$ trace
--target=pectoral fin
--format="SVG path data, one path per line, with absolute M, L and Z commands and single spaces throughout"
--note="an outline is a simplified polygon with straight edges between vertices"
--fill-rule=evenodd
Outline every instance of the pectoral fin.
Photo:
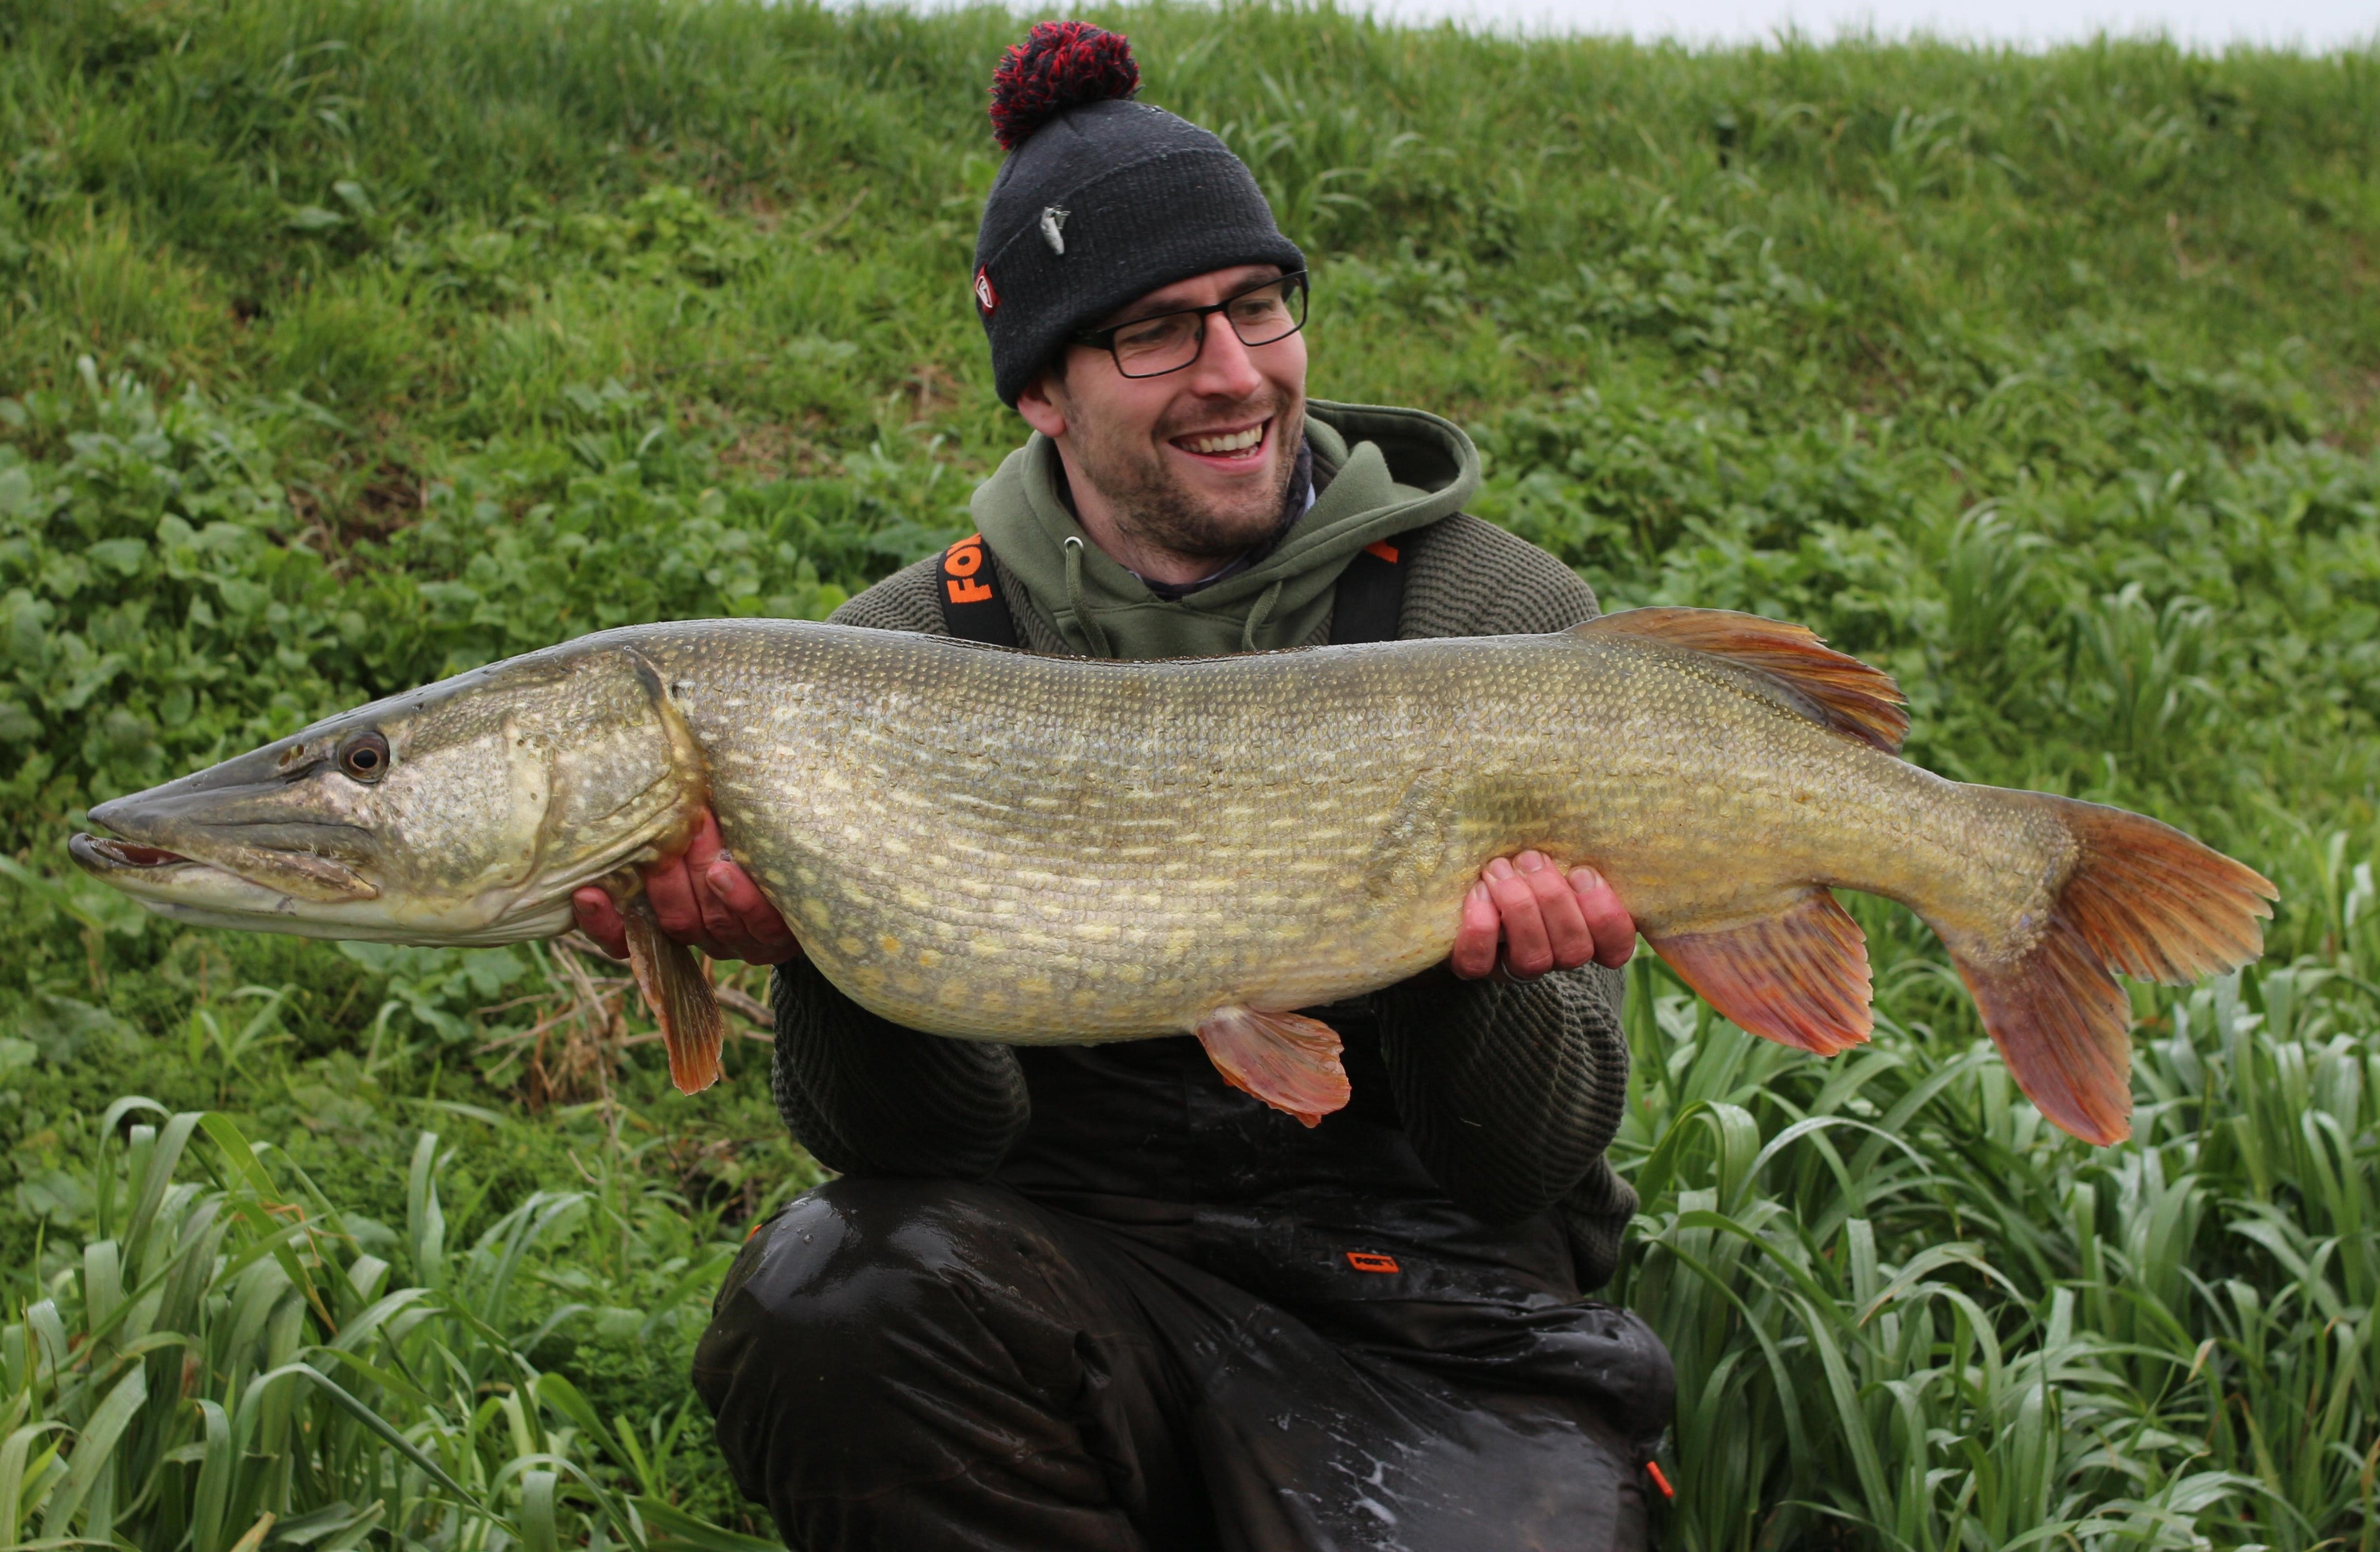
M 1227 1007 L 1212 1013 L 1197 1026 L 1196 1035 L 1224 1081 L 1311 1126 L 1347 1103 L 1351 1090 L 1340 1058 L 1342 1040 L 1328 1025 L 1295 1014 Z
M 1825 1057 L 1864 1042 L 1872 1030 L 1870 972 L 1862 930 L 1828 891 L 1819 888 L 1803 896 L 1782 915 L 1720 930 L 1646 937 L 1649 943 L 1696 993 L 1725 1016 L 1750 1033 Z
M 647 1003 L 659 1025 L 668 1056 L 672 1080 L 680 1093 L 692 1095 L 710 1086 L 724 1074 L 720 1057 L 724 1022 L 712 988 L 690 950 L 662 936 L 647 899 L 640 892 L 621 907 L 633 973 Z

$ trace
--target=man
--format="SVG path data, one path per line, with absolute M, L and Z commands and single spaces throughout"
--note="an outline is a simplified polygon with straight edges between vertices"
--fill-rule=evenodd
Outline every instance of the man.
M 1645 1467 L 1670 1407 L 1669 1360 L 1641 1321 L 1581 1296 L 1609 1277 L 1634 1198 L 1602 1158 L 1624 1102 L 1627 1057 L 1616 1009 L 1634 928 L 1609 887 L 1585 869 L 1565 878 L 1534 852 L 1491 863 L 1470 898 L 1447 966 L 1320 1016 L 1344 1035 L 1353 1101 L 1310 1128 L 1222 1083 L 1194 1038 L 1016 1049 L 936 1038 L 878 1020 L 826 983 L 709 827 L 647 882 L 664 928 L 714 954 L 775 964 L 776 1098 L 795 1135 L 842 1178 L 795 1201 L 752 1238 L 726 1281 L 696 1364 L 731 1470 L 795 1548 L 840 1549 L 1604 1548 L 1643 1545 Z M 1245 167 L 1207 131 L 1127 98 L 1137 78 L 1120 38 L 1069 22 L 1043 25 L 1002 67 L 992 115 L 1011 153 L 986 205 L 973 283 L 1002 394 L 1035 431 L 975 496 L 981 536 L 868 589 L 837 620 L 1096 657 L 1152 659 L 1366 639 L 1557 630 L 1595 612 L 1592 592 L 1551 557 L 1457 510 L 1477 483 L 1477 455 L 1456 427 L 1423 413 L 1306 401 L 1303 265 Z M 619 922 L 601 891 L 583 894 L 581 925 L 616 952 Z

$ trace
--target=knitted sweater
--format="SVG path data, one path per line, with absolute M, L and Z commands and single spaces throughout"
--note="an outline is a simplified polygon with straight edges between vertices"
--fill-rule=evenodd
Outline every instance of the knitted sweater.
M 1422 1162 L 1457 1205 L 1491 1225 L 1557 1209 L 1569 1234 L 1579 1287 L 1608 1281 L 1636 1199 L 1603 1158 L 1624 1107 L 1629 1056 L 1618 1016 L 1622 977 L 1593 965 L 1525 983 L 1459 980 L 1440 968 L 1371 995 L 1364 1010 L 1373 1017 L 1398 1116 Z M 1011 1048 L 931 1037 L 888 1023 L 844 998 L 804 960 L 782 967 L 771 988 L 777 1025 L 774 1094 L 786 1124 L 820 1162 L 841 1172 L 975 1179 L 991 1173 L 1026 1126 L 1031 1108 L 1023 1070 Z M 1438 521 L 1411 541 L 1400 638 L 1557 631 L 1597 612 L 1592 589 L 1551 556 L 1495 527 L 1460 513 Z M 943 635 L 935 559 L 889 576 L 836 612 L 837 623 Z M 994 556 L 1020 642 L 1036 652 L 1068 653 L 1058 629 Z M 1305 644 L 1329 640 L 1328 617 Z

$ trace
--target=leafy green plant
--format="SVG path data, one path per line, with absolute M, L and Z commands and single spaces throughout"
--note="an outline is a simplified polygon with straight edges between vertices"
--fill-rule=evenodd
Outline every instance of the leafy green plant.
M 2369 1463 L 2380 1437 L 2380 1364 L 2373 1361 L 2368 1311 L 2380 1254 L 2374 1009 L 2367 996 L 2338 997 L 2369 962 L 2347 952 L 2288 968 L 2255 968 L 2202 989 L 2143 993 L 2136 1143 L 2099 1152 L 2044 1127 L 1981 1043 L 1886 1022 L 1873 1046 L 1829 1069 L 1799 1062 L 1713 1018 L 1654 966 L 1635 970 L 1628 1014 L 1640 1089 L 1621 1144 L 1646 1202 L 1645 1253 L 1627 1275 L 1626 1295 L 1668 1338 L 1682 1375 L 1676 1531 L 1686 1546 L 1787 1545 L 1832 1520 L 1894 1546 L 2013 1546 L 2042 1538 L 2090 1546 L 2203 1546 L 2218 1525 L 2248 1543 L 2308 1549 L 2380 1526 Z M 1910 1010 L 1925 976 L 1887 976 L 1882 1004 Z
M 669 1092 L 625 988 L 544 946 L 455 953 L 185 932 L 70 872 L 58 847 L 90 804 L 266 741 L 340 707 L 597 627 L 670 615 L 817 615 L 966 530 L 968 491 L 1023 433 L 996 402 L 965 281 L 979 200 L 997 171 L 980 92 L 1014 18 L 719 0 L 261 0 L 241 6 L 0 0 L 0 1299 L 8 1302 L 0 1544 L 115 1537 L 144 1547 L 733 1544 L 767 1529 L 724 1484 L 686 1377 L 687 1347 L 734 1231 L 817 1177 L 770 1111 L 758 1040 L 729 1043 L 735 1080 L 690 1101 Z M 2138 1141 L 2095 1155 L 2048 1132 L 2009 1084 L 1930 934 L 1863 900 L 1882 1020 L 1873 1046 L 1825 1065 L 1746 1040 L 1644 967 L 1628 1012 L 1638 1080 L 1619 1152 L 1646 1206 L 1621 1286 L 1680 1359 L 1671 1541 L 1706 1547 L 2373 1546 L 2374 1084 L 2380 1042 L 2380 471 L 2370 256 L 2380 231 L 2380 58 L 2115 42 L 2019 55 L 1857 41 L 1722 51 L 1406 30 L 1323 8 L 1123 9 L 1153 100 L 1212 124 L 1249 160 L 1315 267 L 1314 392 L 1454 415 L 1488 465 L 1475 508 L 1576 565 L 1607 603 L 1726 606 L 1802 620 L 1899 675 L 1913 704 L 1912 756 L 1947 775 L 2124 802 L 2184 824 L 2274 875 L 2285 893 L 2266 964 L 2216 988 L 2138 994 Z
M 759 1544 L 680 1510 L 674 1446 L 685 1414 L 665 1433 L 602 1418 L 565 1376 L 539 1371 L 528 1356 L 546 1334 L 589 1311 L 565 1303 L 527 1329 L 516 1286 L 528 1259 L 591 1210 L 585 1193 L 539 1193 L 502 1215 L 465 1250 L 450 1249 L 438 1190 L 439 1138 L 422 1134 L 407 1176 L 407 1220 L 399 1255 L 414 1273 L 409 1284 L 361 1243 L 387 1232 L 350 1220 L 269 1145 L 252 1144 L 231 1119 L 125 1098 L 108 1109 L 94 1169 L 97 1224 L 79 1258 L 0 1332 L 0 1548 L 98 1542 L 212 1552 L 264 1546 L 682 1546 L 737 1551 Z M 724 1248 L 713 1251 L 644 1327 L 696 1311 L 694 1284 L 716 1278 Z
M 228 1000 L 233 1004 L 252 1000 L 259 1004 L 251 1013 L 223 1006 L 195 1006 L 189 1012 L 186 1037 L 187 1059 L 192 1067 L 200 1067 L 211 1049 L 219 1067 L 218 1088 L 227 1093 L 243 1062 L 267 1047 L 287 1043 L 290 1037 L 279 1030 L 279 1021 L 292 988 L 239 987 Z

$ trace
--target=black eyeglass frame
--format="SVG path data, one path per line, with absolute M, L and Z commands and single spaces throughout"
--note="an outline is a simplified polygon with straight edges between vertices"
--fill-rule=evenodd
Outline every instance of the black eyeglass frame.
M 1236 301 L 1272 286 L 1292 283 L 1298 300 L 1293 326 L 1260 345 L 1271 345 L 1303 332 L 1310 301 L 1309 272 L 1302 269 L 1257 281 L 1215 304 L 1198 307 L 1172 308 L 1104 329 L 1078 331 L 1067 336 L 1068 343 L 1107 351 L 1121 375 L 1136 381 L 1164 375 L 1192 367 L 1202 356 L 1208 318 L 1224 312 Z M 1113 342 L 1120 332 L 1164 318 L 1196 314 L 1198 331 L 1192 354 L 1180 364 L 1148 373 L 1126 370 Z M 1240 335 L 1234 324 L 1233 333 L 1245 348 L 1260 348 Z

